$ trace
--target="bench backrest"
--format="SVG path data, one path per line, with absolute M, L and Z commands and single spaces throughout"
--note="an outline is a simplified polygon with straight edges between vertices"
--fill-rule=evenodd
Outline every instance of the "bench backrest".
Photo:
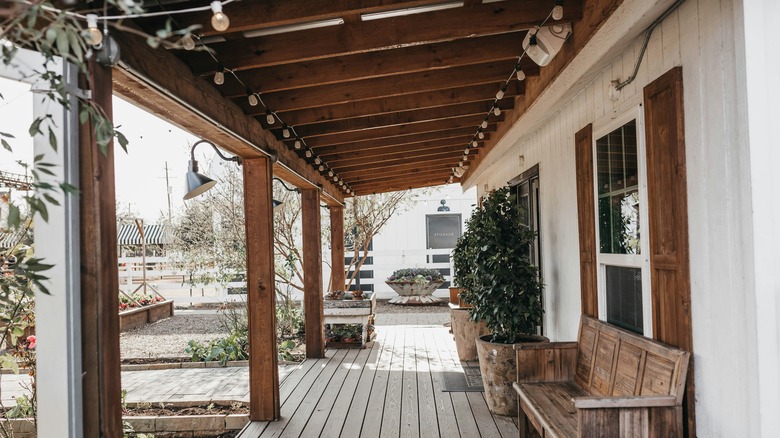
M 685 351 L 615 327 L 593 318 L 583 315 L 581 321 L 579 334 L 575 380 L 578 385 L 595 396 L 673 395 L 677 397 L 678 404 L 682 402 L 683 393 L 690 354 Z

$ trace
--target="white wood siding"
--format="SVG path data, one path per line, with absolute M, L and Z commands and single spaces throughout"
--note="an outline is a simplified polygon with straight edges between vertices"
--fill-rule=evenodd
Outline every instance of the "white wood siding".
M 574 145 L 574 132 L 591 122 L 595 130 L 613 117 L 641 104 L 643 87 L 674 66 L 683 66 L 688 184 L 689 221 L 698 436 L 774 436 L 768 425 L 778 423 L 760 416 L 780 417 L 780 412 L 766 413 L 778 396 L 763 395 L 770 405 L 761 405 L 758 386 L 757 307 L 755 288 L 750 158 L 744 110 L 745 74 L 740 55 L 743 49 L 741 0 L 687 0 L 655 30 L 635 81 L 623 89 L 615 102 L 609 98 L 610 81 L 626 79 L 631 73 L 642 44 L 641 36 L 620 53 L 571 100 L 565 104 L 539 128 L 525 134 L 487 170 L 474 180 L 480 196 L 538 163 L 540 167 L 541 237 L 542 241 L 546 308 L 545 325 L 549 338 L 557 340 L 576 339 L 580 312 L 580 289 Z

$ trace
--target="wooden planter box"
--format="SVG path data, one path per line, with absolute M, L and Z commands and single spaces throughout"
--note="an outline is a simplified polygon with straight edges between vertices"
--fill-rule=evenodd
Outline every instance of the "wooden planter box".
M 165 301 L 156 303 L 138 308 L 132 308 L 119 313 L 120 323 L 120 331 L 126 331 L 166 318 L 173 316 L 174 312 L 174 304 L 172 300 Z

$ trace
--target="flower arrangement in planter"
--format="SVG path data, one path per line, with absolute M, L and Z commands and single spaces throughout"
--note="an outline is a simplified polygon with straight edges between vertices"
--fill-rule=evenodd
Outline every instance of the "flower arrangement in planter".
M 444 283 L 444 277 L 438 270 L 423 268 L 406 268 L 397 270 L 390 276 L 385 281 L 399 296 L 392 299 L 388 302 L 395 304 L 434 304 L 440 302 L 439 298 L 432 296 L 433 292 Z
M 485 322 L 491 334 L 476 338 L 478 355 L 488 406 L 493 413 L 503 415 L 517 415 L 517 396 L 511 385 L 515 378 L 517 366 L 513 344 L 523 342 L 539 342 L 547 339 L 536 335 L 543 313 L 541 299 L 543 287 L 537 267 L 530 262 L 530 249 L 536 234 L 523 223 L 523 211 L 508 186 L 490 193 L 467 222 L 467 230 L 459 241 L 454 253 L 458 285 L 463 288 L 460 296 L 473 305 L 469 311 L 473 320 Z
M 326 294 L 325 299 L 330 300 L 343 300 L 345 297 L 345 291 L 339 290 L 335 290 L 337 291 L 331 291 Z
M 119 299 L 119 312 L 133 308 L 138 308 L 151 305 L 156 303 L 166 301 L 162 296 L 154 296 L 141 293 L 139 294 L 134 294 L 130 296 L 124 294 L 120 294 Z

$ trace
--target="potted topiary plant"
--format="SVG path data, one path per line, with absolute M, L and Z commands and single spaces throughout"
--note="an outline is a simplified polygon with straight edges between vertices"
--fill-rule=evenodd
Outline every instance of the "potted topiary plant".
M 469 310 L 474 321 L 484 321 L 491 334 L 477 337 L 476 344 L 488 407 L 494 414 L 517 416 L 517 396 L 511 385 L 516 377 L 517 366 L 513 344 L 524 342 L 540 342 L 548 340 L 536 334 L 543 314 L 541 301 L 542 285 L 538 270 L 530 261 L 530 249 L 536 234 L 527 226 L 523 225 L 523 212 L 509 188 L 505 187 L 490 193 L 466 224 L 468 228 L 463 246 L 457 249 L 463 258 L 458 265 L 458 281 L 464 289 L 460 295 L 474 306 Z
M 473 265 L 474 255 L 479 245 L 476 234 L 468 228 L 466 232 L 460 237 L 452 254 L 454 273 L 453 283 L 458 291 L 457 301 L 458 305 L 450 308 L 451 320 L 451 330 L 454 338 L 459 359 L 463 361 L 472 361 L 478 359 L 475 338 L 489 333 L 485 321 L 477 321 L 472 318 L 469 311 L 471 304 L 467 302 L 468 295 L 467 291 L 475 287 Z

